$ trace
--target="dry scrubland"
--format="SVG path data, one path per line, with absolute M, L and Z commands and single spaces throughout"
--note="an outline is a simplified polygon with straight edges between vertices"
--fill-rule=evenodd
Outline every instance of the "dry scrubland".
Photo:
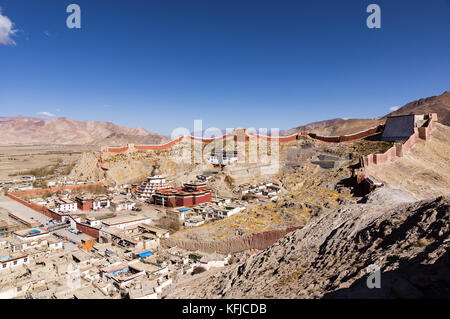
M 41 169 L 45 170 L 49 169 L 49 166 L 57 165 L 59 161 L 67 164 L 76 163 L 83 152 L 97 150 L 97 147 L 89 146 L 52 146 L 47 145 L 43 146 L 0 146 L 0 179 L 3 180 L 15 179 L 23 173 L 30 173 L 29 170 L 37 170 Z
M 283 190 L 278 201 L 274 202 L 250 204 L 246 210 L 228 218 L 214 222 L 208 223 L 193 229 L 183 229 L 172 236 L 177 239 L 196 240 L 200 241 L 209 240 L 219 240 L 229 238 L 233 236 L 285 228 L 289 227 L 306 225 L 312 217 L 337 208 L 341 205 L 350 202 L 355 202 L 358 198 L 353 196 L 351 189 L 347 187 L 347 179 L 352 175 L 352 166 L 358 162 L 359 156 L 377 152 L 383 152 L 392 147 L 391 143 L 362 140 L 353 143 L 335 144 L 329 144 L 311 140 L 308 138 L 282 147 L 280 151 L 282 166 L 280 173 L 269 178 L 281 183 Z M 311 163 L 311 158 L 315 155 L 325 153 L 346 158 L 351 154 L 352 160 L 347 161 L 340 167 L 329 169 L 324 169 Z M 296 161 L 288 160 L 289 152 L 300 150 L 300 155 Z M 228 188 L 230 192 L 236 185 L 230 185 L 222 182 L 214 187 Z M 253 177 L 249 177 L 248 183 L 259 182 Z M 311 147 L 303 148 L 306 144 Z M 259 180 L 268 180 L 264 177 Z

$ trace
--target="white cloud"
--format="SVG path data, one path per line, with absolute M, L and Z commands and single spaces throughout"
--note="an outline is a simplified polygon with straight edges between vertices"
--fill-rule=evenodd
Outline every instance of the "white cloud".
M 53 117 L 56 115 L 54 114 L 49 112 L 43 111 L 45 112 L 38 112 L 37 114 L 41 116 Z
M 388 109 L 392 112 L 399 110 L 398 109 L 400 108 L 397 106 L 393 106 Z
M 2 14 L 2 9 L 0 6 L 0 44 L 9 45 L 14 45 L 16 44 L 14 40 L 10 37 L 12 36 L 18 31 L 14 29 L 13 30 L 14 25 L 9 18 L 3 15 Z

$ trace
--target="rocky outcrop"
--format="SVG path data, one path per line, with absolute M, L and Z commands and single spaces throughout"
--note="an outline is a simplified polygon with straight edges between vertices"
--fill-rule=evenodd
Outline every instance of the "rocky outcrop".
M 100 168 L 99 163 L 99 155 L 95 153 L 83 153 L 75 166 L 72 170 L 68 177 L 71 180 L 99 181 L 103 180 L 105 177 L 105 171 Z
M 413 298 L 428 297 L 437 298 L 450 297 L 450 198 L 440 197 L 433 200 L 393 205 L 353 204 L 319 216 L 303 228 L 287 235 L 270 247 L 253 256 L 185 289 L 171 294 L 169 298 L 187 297 L 192 298 Z M 366 283 L 371 264 L 378 266 L 381 271 L 381 288 L 369 289 Z

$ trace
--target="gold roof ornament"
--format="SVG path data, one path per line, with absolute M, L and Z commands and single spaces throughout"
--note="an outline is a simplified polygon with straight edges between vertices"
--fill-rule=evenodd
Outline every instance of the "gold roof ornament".
M 154 164 L 153 167 L 153 169 L 151 173 L 151 176 L 161 175 L 160 166 L 159 164 Z

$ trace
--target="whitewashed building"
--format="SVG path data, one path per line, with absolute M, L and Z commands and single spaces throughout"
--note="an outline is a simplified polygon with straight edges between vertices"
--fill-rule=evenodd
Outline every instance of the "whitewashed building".
M 213 164 L 214 165 L 228 165 L 238 160 L 239 156 L 237 151 L 217 151 L 210 154 L 209 163 Z
M 59 200 L 55 200 L 55 206 L 54 211 L 57 212 L 70 212 L 77 211 L 77 202 L 69 199 L 57 199 Z

